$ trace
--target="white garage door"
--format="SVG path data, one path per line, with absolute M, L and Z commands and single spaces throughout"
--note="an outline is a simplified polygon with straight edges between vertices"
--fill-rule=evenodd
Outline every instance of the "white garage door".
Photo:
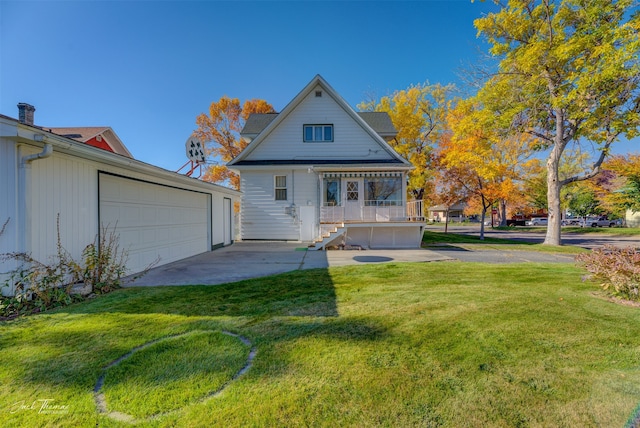
M 210 226 L 211 222 L 210 195 L 106 174 L 99 173 L 99 207 L 100 223 L 104 226 L 115 227 L 120 236 L 120 248 L 128 250 L 129 256 L 127 266 L 130 273 L 142 271 L 159 256 L 161 265 L 210 250 Z

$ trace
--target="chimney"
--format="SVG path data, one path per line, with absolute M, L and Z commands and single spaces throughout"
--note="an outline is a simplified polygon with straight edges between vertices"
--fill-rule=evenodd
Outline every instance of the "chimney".
M 34 125 L 34 117 L 35 107 L 29 104 L 25 103 L 18 103 L 19 117 L 19 122 L 25 124 L 30 125 Z

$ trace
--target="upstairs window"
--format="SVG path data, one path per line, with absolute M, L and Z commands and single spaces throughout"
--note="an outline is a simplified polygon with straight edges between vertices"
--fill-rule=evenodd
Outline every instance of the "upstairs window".
M 303 134 L 304 142 L 333 142 L 333 125 L 304 125 L 304 130 Z
M 275 176 L 275 201 L 287 201 L 287 180 L 286 174 L 282 176 Z

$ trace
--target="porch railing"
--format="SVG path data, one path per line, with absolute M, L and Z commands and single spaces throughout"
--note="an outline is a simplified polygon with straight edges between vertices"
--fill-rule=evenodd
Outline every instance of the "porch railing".
M 424 221 L 423 206 L 423 201 L 408 201 L 405 207 L 401 201 L 364 201 L 363 205 L 356 204 L 343 206 L 325 205 L 321 207 L 320 218 L 321 223 L 330 223 L 335 224 L 347 222 L 380 222 L 403 221 L 411 221 L 420 222 Z

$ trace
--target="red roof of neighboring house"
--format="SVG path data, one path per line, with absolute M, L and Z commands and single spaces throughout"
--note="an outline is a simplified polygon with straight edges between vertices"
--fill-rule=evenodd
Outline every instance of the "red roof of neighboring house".
M 99 148 L 131 158 L 134 158 L 113 130 L 109 127 L 61 127 L 51 128 L 45 127 L 42 129 L 47 129 L 52 133 L 76 140 Z

